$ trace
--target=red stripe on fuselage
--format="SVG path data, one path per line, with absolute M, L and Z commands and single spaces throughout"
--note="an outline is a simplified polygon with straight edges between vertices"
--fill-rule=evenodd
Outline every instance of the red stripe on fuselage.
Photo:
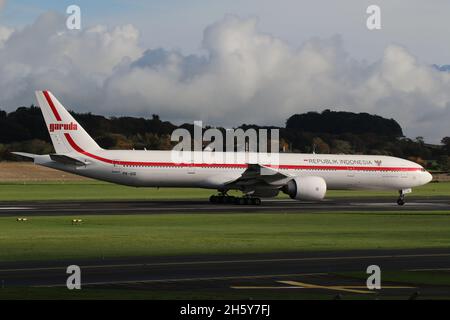
M 43 91 L 43 93 L 57 121 L 61 121 L 62 120 L 51 98 L 48 92 L 49 91 Z
M 79 153 L 100 161 L 112 164 L 113 163 L 115 163 L 115 161 L 92 154 L 84 150 L 75 143 L 75 142 L 69 133 L 64 133 L 64 135 L 66 139 L 72 148 Z
M 245 169 L 249 166 L 246 164 L 218 164 L 196 163 L 191 164 L 167 162 L 140 162 L 132 161 L 112 160 L 95 155 L 84 150 L 80 146 L 79 147 L 68 132 L 63 134 L 72 148 L 79 153 L 99 161 L 111 164 L 114 164 L 126 166 L 139 166 L 156 167 L 160 166 L 167 167 L 199 167 L 212 168 L 210 167 L 219 168 L 241 168 Z M 335 166 L 317 166 L 295 165 L 281 165 L 277 166 L 273 165 L 267 165 L 267 166 L 275 169 L 298 170 L 319 170 L 362 171 L 400 171 L 404 172 L 413 171 L 421 171 L 421 168 L 409 167 L 375 167 Z

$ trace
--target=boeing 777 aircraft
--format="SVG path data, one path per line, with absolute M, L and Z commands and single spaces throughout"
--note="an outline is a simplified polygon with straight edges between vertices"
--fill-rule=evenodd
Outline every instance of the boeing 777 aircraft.
M 47 126 L 56 154 L 38 155 L 20 152 L 12 153 L 33 159 L 35 164 L 109 182 L 138 187 L 184 187 L 205 188 L 218 190 L 220 194 L 211 196 L 210 201 L 220 203 L 261 204 L 260 197 L 275 197 L 280 191 L 289 195 L 294 200 L 322 200 L 325 196 L 327 189 L 375 189 L 396 190 L 400 193 L 396 203 L 403 206 L 405 194 L 411 192 L 411 188 L 423 185 L 431 181 L 433 176 L 421 166 L 411 161 L 388 156 L 354 155 L 309 154 L 280 153 L 278 166 L 262 163 L 201 163 L 195 162 L 194 152 L 190 152 L 190 160 L 180 164 L 172 161 L 171 151 L 121 150 L 104 150 L 96 143 L 53 95 L 48 91 L 37 91 L 36 96 Z M 239 190 L 243 192 L 244 197 L 240 198 L 227 195 L 228 190 Z

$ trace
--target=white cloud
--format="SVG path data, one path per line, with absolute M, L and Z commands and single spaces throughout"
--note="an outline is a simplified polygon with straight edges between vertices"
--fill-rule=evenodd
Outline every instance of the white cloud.
M 14 30 L 11 28 L 6 27 L 2 26 L 0 26 L 0 48 L 2 48 L 3 47 L 5 42 L 6 42 L 13 32 Z
M 9 37 L 12 34 L 13 30 L 13 29 L 6 27 L 0 25 L 0 48 L 2 48 L 4 43 Z M 6 0 L 0 0 L 0 11 L 2 10 L 6 2 Z
M 92 103 L 96 96 L 101 96 L 101 92 L 106 80 L 114 73 L 115 68 L 124 61 L 133 61 L 142 55 L 142 50 L 137 44 L 139 36 L 138 31 L 131 25 L 117 27 L 110 29 L 102 26 L 98 26 L 80 31 L 70 31 L 66 29 L 64 17 L 53 13 L 46 13 L 38 18 L 36 22 L 20 30 L 15 30 L 3 43 L 3 48 L 0 48 L 0 89 L 2 93 L 0 100 L 0 106 L 5 106 L 11 109 L 19 105 L 27 105 L 33 101 L 34 90 L 48 88 L 60 95 L 68 96 L 71 102 L 81 103 L 81 107 L 92 108 Z
M 440 72 L 422 63 L 401 46 L 391 45 L 386 48 L 382 57 L 372 65 L 353 59 L 345 50 L 343 40 L 338 35 L 327 39 L 312 39 L 295 49 L 280 39 L 257 31 L 257 19 L 245 19 L 229 16 L 205 29 L 202 44 L 204 55 L 184 55 L 177 51 L 160 49 L 144 50 L 139 44 L 139 32 L 132 26 L 123 26 L 110 29 L 99 26 L 77 32 L 65 30 L 62 17 L 48 13 L 40 17 L 33 25 L 14 32 L 2 40 L 0 27 L 0 61 L 8 61 L 0 66 L 0 105 L 11 108 L 31 102 L 33 90 L 48 87 L 67 104 L 77 110 L 108 114 L 149 115 L 157 112 L 164 119 L 179 121 L 205 120 L 211 124 L 236 125 L 243 123 L 274 124 L 282 125 L 289 115 L 306 111 L 330 108 L 370 112 L 397 119 L 409 136 L 422 135 L 435 142 L 449 133 L 447 129 L 450 118 L 450 73 Z

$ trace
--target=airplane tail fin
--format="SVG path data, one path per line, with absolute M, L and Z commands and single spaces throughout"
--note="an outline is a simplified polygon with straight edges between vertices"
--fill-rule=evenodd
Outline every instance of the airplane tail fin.
M 97 150 L 101 149 L 98 145 L 80 125 L 56 98 L 48 91 L 36 91 L 35 94 L 45 120 L 55 150 L 57 154 L 66 154 L 76 151 L 80 152 Z

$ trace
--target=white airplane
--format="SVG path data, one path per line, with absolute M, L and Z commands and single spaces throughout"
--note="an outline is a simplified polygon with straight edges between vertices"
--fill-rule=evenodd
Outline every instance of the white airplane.
M 182 163 L 176 163 L 172 161 L 171 151 L 123 150 L 104 150 L 96 143 L 63 106 L 49 91 L 37 91 L 36 96 L 47 126 L 56 154 L 38 155 L 20 152 L 12 153 L 33 159 L 35 164 L 92 178 L 124 185 L 139 187 L 184 187 L 205 188 L 218 190 L 219 194 L 210 197 L 210 202 L 248 204 L 261 204 L 260 197 L 275 197 L 281 191 L 289 195 L 294 200 L 322 200 L 325 196 L 327 189 L 378 189 L 399 191 L 398 204 L 402 206 L 405 202 L 405 194 L 411 192 L 411 188 L 426 184 L 432 180 L 432 175 L 421 166 L 411 161 L 388 156 L 368 155 L 298 154 L 279 153 L 279 165 L 273 166 L 262 163 L 195 163 L 195 152 L 190 152 L 189 161 Z M 243 192 L 244 197 L 234 197 L 226 195 L 229 190 L 239 190 Z

